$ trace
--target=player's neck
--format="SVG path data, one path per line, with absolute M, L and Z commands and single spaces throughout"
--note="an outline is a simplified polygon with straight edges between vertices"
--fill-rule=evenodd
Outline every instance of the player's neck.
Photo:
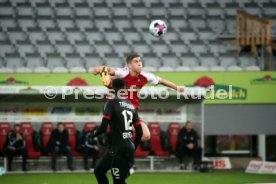
M 139 74 L 140 73 L 135 72 L 130 70 L 129 72 L 130 76 L 135 76 Z

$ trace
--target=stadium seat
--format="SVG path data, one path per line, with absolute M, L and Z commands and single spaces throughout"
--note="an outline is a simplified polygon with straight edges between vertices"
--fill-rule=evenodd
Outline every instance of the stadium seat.
M 45 154 L 46 154 L 47 148 L 48 143 L 50 139 L 52 131 L 54 130 L 54 126 L 53 124 L 49 122 L 44 122 L 46 123 L 42 123 L 41 126 L 40 131 L 41 141 L 42 153 Z
M 155 56 L 144 56 L 143 58 L 144 66 L 149 67 L 153 67 L 157 68 L 160 67 L 160 60 Z
M 16 68 L 15 72 L 18 73 L 32 73 L 32 69 L 31 68 L 23 67 L 20 67 Z
M 90 29 L 94 27 L 93 22 L 94 21 L 89 18 L 90 17 L 86 18 L 81 18 L 77 17 L 76 20 L 76 25 L 79 29 L 79 30 L 83 32 L 87 30 L 88 29 Z
M 19 20 L 18 18 L 18 24 L 19 26 L 23 31 L 27 31 L 32 28 L 35 28 L 37 25 L 34 19 L 29 19 L 29 18 L 27 19 L 23 18 L 25 19 L 20 18 Z
M 87 71 L 84 67 L 79 66 L 75 67 L 70 68 L 69 72 L 70 71 L 72 73 L 86 73 Z
M 36 6 L 37 14 L 38 17 L 52 17 L 54 15 L 54 11 L 51 7 L 43 6 Z
M 170 123 L 168 127 L 169 138 L 171 146 L 171 151 L 174 152 L 175 152 L 176 146 L 178 139 L 178 134 L 181 128 L 179 123 Z
M 220 59 L 220 66 L 227 67 L 231 66 L 235 66 L 237 65 L 237 61 L 235 57 L 231 56 L 221 56 Z
M 225 68 L 221 66 L 212 66 L 211 68 L 210 66 L 210 71 L 222 72 L 227 70 L 225 69 L 227 68 Z
M 181 58 L 181 62 L 182 66 L 189 67 L 193 68 L 194 67 L 199 65 L 198 60 L 194 55 L 188 55 L 186 56 L 182 56 Z
M 7 139 L 7 135 L 11 128 L 10 129 L 10 125 L 9 123 L 1 122 L 0 125 L 0 155 L 2 155 L 4 147 L 5 144 Z
M 167 156 L 169 155 L 169 151 L 163 151 L 161 143 L 161 137 L 160 139 L 161 133 L 160 124 L 158 123 L 149 123 L 148 126 L 149 130 L 151 134 L 150 145 L 152 152 L 157 156 Z
M 143 66 L 143 70 L 147 72 L 155 72 L 159 69 L 158 68 L 149 66 L 145 66 L 144 68 Z
M 27 63 L 27 67 L 30 68 L 34 69 L 34 68 L 38 67 L 42 67 L 43 65 L 43 61 L 39 54 L 27 54 L 26 59 Z
M 68 29 L 65 33 L 65 34 L 68 39 L 68 41 L 72 44 L 74 44 L 79 41 L 83 41 L 84 39 L 84 34 L 83 36 L 82 32 L 78 31 L 80 30 L 75 28 L 74 29 L 72 28 L 70 29 Z
M 12 68 L 2 67 L 4 68 L 0 68 L 0 73 L 14 73 L 14 70 Z
M 114 47 L 114 51 L 119 57 L 123 57 L 127 54 L 131 53 L 132 52 L 132 48 L 125 42 L 121 41 L 115 41 L 113 47 Z M 136 53 L 142 53 L 140 52 L 136 51 L 138 52 Z M 136 49 L 136 46 L 135 47 Z
M 85 124 L 83 128 L 83 132 L 85 132 L 96 129 L 97 125 L 97 123 L 93 122 L 89 122 L 85 123 Z
M 247 71 L 260 71 L 261 70 L 260 67 L 256 66 L 248 66 L 244 69 Z
M 201 56 L 200 61 L 201 59 L 201 66 L 210 67 L 215 66 L 219 63 L 218 62 L 215 57 L 211 56 Z
M 23 41 L 27 39 L 26 34 L 23 32 L 19 30 L 10 30 L 12 31 L 8 31 L 7 34 L 8 37 L 11 42 L 11 43 L 15 44 L 19 41 Z
M 237 66 L 231 66 L 227 68 L 227 71 L 242 71 L 243 69 L 241 67 Z
M 187 66 L 179 66 L 181 67 L 177 67 L 175 70 L 175 71 L 180 72 L 189 72 L 193 70 L 189 67 Z
M 66 57 L 66 67 L 70 69 L 74 67 L 83 67 L 83 64 L 84 62 L 81 57 L 77 54 L 67 54 Z
M 178 41 L 173 41 L 169 47 L 171 48 L 171 52 L 175 53 L 177 55 L 175 56 L 180 56 L 182 54 L 188 53 L 188 49 L 189 50 L 187 46 L 182 42 Z
M 193 68 L 193 71 L 198 72 L 203 71 L 201 72 L 205 71 L 208 71 L 208 68 L 204 66 L 197 66 Z
M 54 67 L 52 70 L 53 73 L 68 73 L 69 70 L 66 68 L 61 66 L 59 67 Z
M 135 156 L 135 157 L 142 158 L 146 157 L 150 154 L 148 153 L 150 152 L 142 150 L 141 145 L 140 143 L 136 149 Z
M 88 56 L 87 54 L 85 58 L 86 64 L 85 66 L 88 68 L 90 68 L 102 65 L 104 64 L 104 61 L 98 56 L 89 54 Z
M 20 129 L 24 136 L 26 143 L 26 145 L 29 159 L 30 158 L 38 158 L 42 155 L 41 154 L 39 151 L 35 151 L 34 146 L 32 135 L 33 135 L 33 131 L 32 124 L 28 122 L 25 122 L 20 124 Z
M 125 64 L 124 60 L 118 57 L 119 56 L 113 57 L 108 57 L 107 55 L 106 60 L 106 65 L 110 67 L 121 67 L 125 66 Z
M 7 42 L 9 41 L 4 41 L 0 42 L 0 54 L 2 57 L 6 57 L 4 56 L 8 53 L 14 53 L 16 49 L 15 48 L 14 46 L 9 43 Z
M 35 68 L 34 68 L 33 72 L 36 73 L 50 73 L 50 69 L 45 67 L 37 67 Z
M 82 57 L 85 57 L 86 54 L 91 53 L 92 53 L 94 49 L 92 48 L 90 44 L 86 41 L 76 41 L 74 45 L 74 49 L 75 48 L 77 53 Z
M 78 152 L 76 150 L 77 137 L 79 133 L 77 130 L 77 129 L 74 123 L 70 122 L 66 122 L 68 123 L 65 123 L 65 127 L 68 131 L 69 135 L 69 143 L 71 147 L 72 151 L 72 155 L 75 156 L 80 156 L 82 155 Z
M 22 63 L 23 65 L 22 58 L 21 60 L 20 56 L 6 56 L 6 58 L 8 61 L 6 66 L 10 68 L 14 68 L 15 69 L 23 66 Z
M 163 66 L 159 68 L 158 71 L 161 72 L 170 72 L 174 71 L 174 68 L 167 66 Z

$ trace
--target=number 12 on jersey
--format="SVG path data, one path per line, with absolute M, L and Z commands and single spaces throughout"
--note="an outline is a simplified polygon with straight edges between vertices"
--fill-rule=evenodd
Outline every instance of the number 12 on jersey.
M 127 131 L 131 131 L 132 129 L 132 124 L 133 114 L 132 112 L 127 110 L 123 110 L 122 113 L 123 117 L 124 115 L 125 130 Z

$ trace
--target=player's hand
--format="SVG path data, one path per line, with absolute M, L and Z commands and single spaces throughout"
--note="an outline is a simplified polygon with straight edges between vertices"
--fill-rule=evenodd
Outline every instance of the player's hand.
M 177 86 L 177 92 L 182 93 L 186 92 L 186 87 L 184 86 Z
M 7 147 L 11 150 L 15 150 L 15 147 L 11 146 Z
M 98 66 L 98 67 L 93 68 L 92 72 L 95 76 L 96 75 L 100 74 L 103 68 L 102 66 Z

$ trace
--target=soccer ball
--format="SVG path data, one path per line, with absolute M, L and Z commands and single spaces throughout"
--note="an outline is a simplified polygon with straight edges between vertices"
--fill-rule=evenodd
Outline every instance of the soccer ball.
M 149 30 L 152 35 L 156 37 L 159 37 L 165 34 L 167 30 L 167 26 L 165 22 L 161 20 L 156 20 L 152 21 L 149 27 Z

